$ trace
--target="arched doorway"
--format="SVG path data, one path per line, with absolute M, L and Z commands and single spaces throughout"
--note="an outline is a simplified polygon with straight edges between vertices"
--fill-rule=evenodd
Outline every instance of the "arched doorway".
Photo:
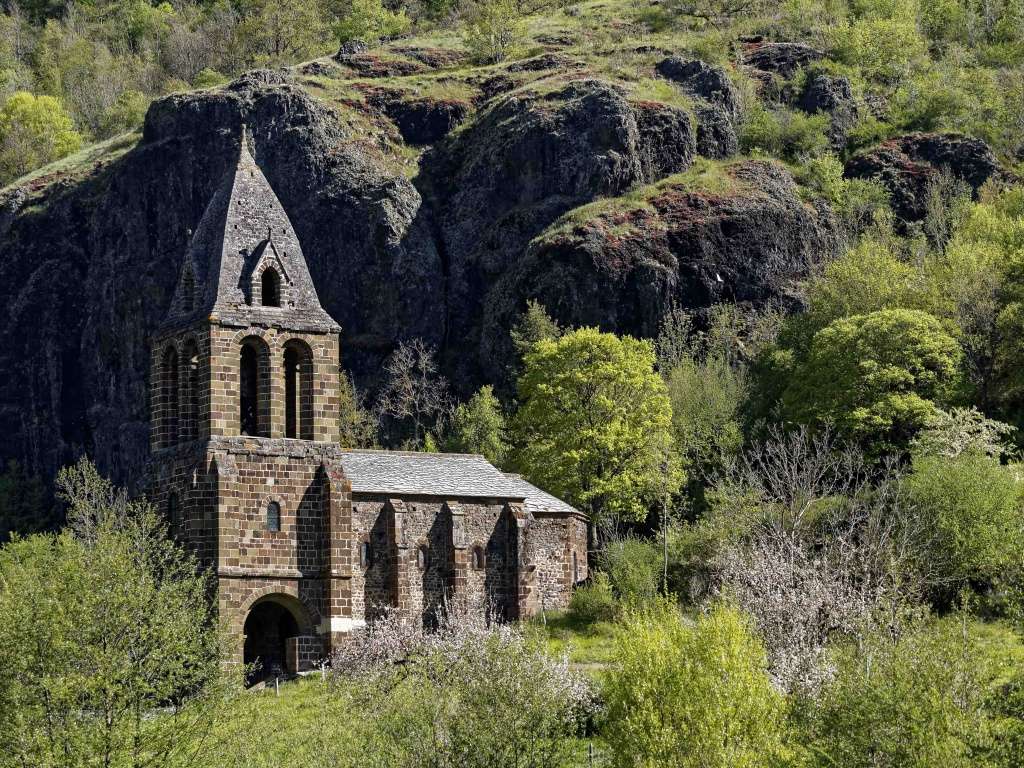
M 259 599 L 251 607 L 246 617 L 243 628 L 244 638 L 243 660 L 246 665 L 257 665 L 249 674 L 246 684 L 251 685 L 265 679 L 294 674 L 299 670 L 293 669 L 294 659 L 290 660 L 288 651 L 289 641 L 311 631 L 305 609 L 296 599 L 285 595 L 270 595 Z

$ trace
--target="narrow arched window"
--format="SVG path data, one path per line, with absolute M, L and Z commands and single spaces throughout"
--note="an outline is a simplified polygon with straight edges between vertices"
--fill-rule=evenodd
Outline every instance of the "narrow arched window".
M 485 566 L 485 556 L 482 547 L 476 545 L 472 552 L 472 567 L 476 570 L 483 570 Z
M 372 563 L 372 552 L 370 544 L 368 541 L 363 541 L 360 546 L 359 560 L 361 567 L 365 568 L 370 566 Z
M 259 418 L 259 363 L 257 350 L 250 345 L 243 345 L 241 351 L 239 380 L 240 432 L 244 435 L 258 435 Z
M 281 303 L 280 288 L 281 290 L 280 277 L 277 271 L 272 268 L 268 268 L 261 274 L 261 305 L 271 307 L 279 307 Z
M 183 362 L 185 367 L 184 383 L 185 387 L 181 404 L 181 414 L 180 432 L 183 439 L 192 440 L 198 438 L 199 400 L 199 356 L 195 342 L 190 340 L 185 344 Z
M 176 443 L 178 435 L 179 388 L 178 355 L 176 350 L 172 347 L 168 347 L 165 351 L 161 365 L 161 390 L 159 422 L 162 426 L 160 444 L 166 447 Z
M 182 282 L 182 310 L 185 312 L 192 312 L 195 306 L 195 281 L 190 268 L 186 268 Z
M 281 511 L 279 503 L 275 501 L 271 501 L 267 504 L 266 511 L 266 530 L 276 532 L 281 531 Z
M 417 566 L 421 571 L 425 571 L 429 565 L 429 554 L 426 546 L 420 546 L 417 550 Z
M 572 568 L 573 584 L 577 583 L 579 580 L 578 559 L 577 554 L 575 551 L 572 554 Z
M 172 491 L 169 495 L 167 501 L 167 519 L 171 534 L 176 534 L 180 533 L 181 515 L 179 499 L 177 493 Z
M 285 402 L 285 436 L 289 438 L 313 439 L 313 367 L 312 354 L 308 346 L 300 340 L 291 340 L 286 345 L 283 358 Z

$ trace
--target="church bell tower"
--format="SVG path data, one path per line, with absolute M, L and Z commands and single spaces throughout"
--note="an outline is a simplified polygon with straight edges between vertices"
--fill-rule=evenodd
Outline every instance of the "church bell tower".
M 211 200 L 192 239 L 169 312 L 153 340 L 151 383 L 151 449 L 156 453 L 196 440 L 246 435 L 255 437 L 329 441 L 338 439 L 339 326 L 320 306 L 298 239 L 283 208 L 249 150 L 243 128 L 237 164 Z

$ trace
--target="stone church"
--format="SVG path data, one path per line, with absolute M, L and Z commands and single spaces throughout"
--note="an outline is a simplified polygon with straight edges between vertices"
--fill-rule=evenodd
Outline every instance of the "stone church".
M 514 475 L 504 474 L 480 456 L 356 450 L 339 446 L 340 327 L 321 307 L 297 237 L 283 208 L 249 150 L 243 128 L 237 164 L 210 201 L 192 238 L 168 314 L 152 339 L 150 499 L 167 514 L 171 530 L 217 576 L 219 611 L 235 641 L 235 658 L 271 671 L 300 672 L 327 656 L 343 637 L 388 605 L 414 621 L 431 622 L 445 601 L 458 601 L 514 619 L 566 605 L 574 584 L 587 576 L 586 518 L 577 510 Z

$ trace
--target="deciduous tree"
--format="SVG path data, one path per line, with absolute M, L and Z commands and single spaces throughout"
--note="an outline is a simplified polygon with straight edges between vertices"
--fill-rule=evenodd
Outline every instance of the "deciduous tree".
M 542 339 L 526 354 L 524 371 L 518 382 L 521 406 L 514 422 L 517 447 L 516 463 L 532 482 L 588 511 L 596 522 L 615 518 L 641 520 L 651 504 L 678 488 L 682 473 L 672 451 L 671 407 L 663 380 L 654 370 L 654 351 L 650 342 L 584 328 L 552 340 Z

